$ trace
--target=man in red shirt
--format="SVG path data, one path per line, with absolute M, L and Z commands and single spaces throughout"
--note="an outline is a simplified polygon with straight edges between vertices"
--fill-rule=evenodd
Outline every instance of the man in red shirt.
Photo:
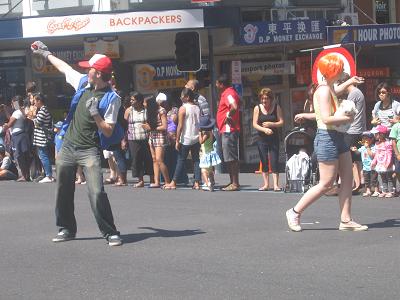
M 240 101 L 240 97 L 230 85 L 227 74 L 223 74 L 216 80 L 216 87 L 220 90 L 221 94 L 219 105 L 216 117 L 217 126 L 222 139 L 222 146 L 224 162 L 226 163 L 230 177 L 230 183 L 221 190 L 226 191 L 237 191 L 240 189 L 239 180 L 239 144 L 240 122 L 239 107 Z

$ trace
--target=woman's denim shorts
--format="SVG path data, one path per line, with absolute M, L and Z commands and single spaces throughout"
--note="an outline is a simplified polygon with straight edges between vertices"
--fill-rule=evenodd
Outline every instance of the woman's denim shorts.
M 338 159 L 340 154 L 347 152 L 350 150 L 348 145 L 345 143 L 344 136 L 345 133 L 339 132 L 335 130 L 330 130 L 318 129 L 316 135 L 314 142 L 314 151 L 317 157 L 317 161 L 333 161 Z

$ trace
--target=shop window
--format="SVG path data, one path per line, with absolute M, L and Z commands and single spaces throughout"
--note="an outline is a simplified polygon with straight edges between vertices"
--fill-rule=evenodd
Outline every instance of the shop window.
M 22 9 L 23 11 L 22 3 L 21 1 L 15 0 L 0 0 L 0 14 L 2 15 L 2 19 L 4 17 L 14 17 L 18 15 L 22 15 Z
M 52 15 L 60 13 L 64 14 L 67 13 L 81 13 L 92 12 L 94 4 L 94 0 L 71 0 L 67 1 L 63 0 L 32 0 L 32 10 L 36 10 L 40 15 Z
M 0 69 L 0 97 L 4 99 L 8 103 L 14 95 L 25 95 L 25 72 L 23 68 L 10 68 L 8 69 Z
M 241 15 L 242 15 L 242 21 L 243 23 L 250 22 L 258 22 L 263 21 L 263 12 L 261 11 L 243 11 Z
M 383 24 L 390 23 L 390 1 L 388 0 L 375 0 L 375 8 L 376 22 L 379 24 Z

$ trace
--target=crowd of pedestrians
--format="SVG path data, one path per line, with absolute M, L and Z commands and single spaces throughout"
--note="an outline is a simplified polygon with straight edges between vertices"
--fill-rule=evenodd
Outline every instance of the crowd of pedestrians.
M 192 189 L 196 190 L 215 191 L 215 167 L 224 162 L 230 181 L 222 187 L 222 191 L 240 191 L 239 174 L 240 99 L 224 73 L 214 83 L 221 94 L 215 120 L 211 117 L 209 105 L 205 97 L 199 93 L 199 81 L 190 79 L 182 89 L 179 99 L 168 99 L 167 94 L 147 95 L 134 91 L 123 97 L 114 87 L 111 80 L 112 62 L 107 56 L 96 54 L 88 61 L 78 63 L 81 67 L 88 70 L 87 74 L 81 74 L 51 53 L 42 42 L 34 42 L 33 54 L 42 56 L 64 75 L 67 81 L 75 90 L 69 111 L 63 121 L 54 124 L 44 96 L 33 81 L 26 84 L 26 98 L 15 96 L 9 106 L 0 104 L 0 180 L 35 181 L 39 183 L 57 183 L 56 220 L 59 231 L 53 242 L 66 241 L 75 237 L 77 227 L 73 209 L 75 184 L 87 184 L 93 212 L 100 230 L 110 245 L 121 245 L 122 241 L 115 226 L 109 200 L 103 184 L 112 184 L 118 187 L 127 186 L 127 171 L 131 170 L 135 188 L 159 188 L 170 190 L 178 188 L 180 183 L 189 184 L 186 167 L 190 155 L 193 173 Z M 305 113 L 296 115 L 295 122 L 308 124 L 306 129 L 315 135 L 314 152 L 319 164 L 319 182 L 306 193 L 295 206 L 286 212 L 289 228 L 294 231 L 301 231 L 300 217 L 308 207 L 337 183 L 340 209 L 340 230 L 362 231 L 368 228 L 355 222 L 351 215 L 351 194 L 365 184 L 364 196 L 394 197 L 396 178 L 400 177 L 400 104 L 390 96 L 390 87 L 384 82 L 377 87 L 378 100 L 372 112 L 372 130 L 367 132 L 365 100 L 357 85 L 363 82 L 362 78 L 343 75 L 343 61 L 334 55 L 327 55 L 318 64 L 327 82 L 310 88 Z M 280 129 L 284 124 L 283 111 L 270 88 L 262 87 L 258 94 L 258 102 L 254 107 L 252 125 L 257 132 L 257 145 L 261 162 L 263 183 L 258 191 L 282 191 L 279 180 L 279 159 Z M 335 116 L 335 112 L 340 103 L 338 96 L 355 102 L 356 116 Z M 110 171 L 108 178 L 104 179 L 101 167 L 102 156 L 107 160 Z M 352 123 L 347 133 L 339 132 L 335 126 Z M 57 176 L 53 176 L 52 160 L 54 155 Z M 269 178 L 272 173 L 272 188 Z M 377 185 L 379 176 L 381 188 Z M 149 182 L 144 182 L 147 174 Z

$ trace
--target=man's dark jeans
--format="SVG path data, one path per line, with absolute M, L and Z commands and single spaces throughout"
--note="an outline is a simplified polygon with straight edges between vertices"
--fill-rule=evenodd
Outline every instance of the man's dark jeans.
M 193 164 L 194 180 L 197 182 L 201 182 L 201 171 L 199 166 L 200 158 L 199 160 L 200 143 L 196 143 L 192 145 L 186 145 L 180 144 L 180 148 L 178 154 L 177 165 L 174 173 L 174 177 L 173 179 L 176 183 L 180 177 L 182 172 L 184 172 L 185 163 L 189 153 L 190 151 Z
M 74 203 L 75 181 L 76 170 L 78 165 L 82 166 L 86 179 L 91 207 L 100 230 L 105 238 L 111 235 L 119 234 L 115 227 L 111 208 L 108 197 L 104 190 L 100 156 L 100 152 L 98 148 L 80 149 L 65 141 L 56 162 L 57 170 L 56 214 L 56 225 L 67 230 L 75 236 L 77 228 L 74 212 Z

